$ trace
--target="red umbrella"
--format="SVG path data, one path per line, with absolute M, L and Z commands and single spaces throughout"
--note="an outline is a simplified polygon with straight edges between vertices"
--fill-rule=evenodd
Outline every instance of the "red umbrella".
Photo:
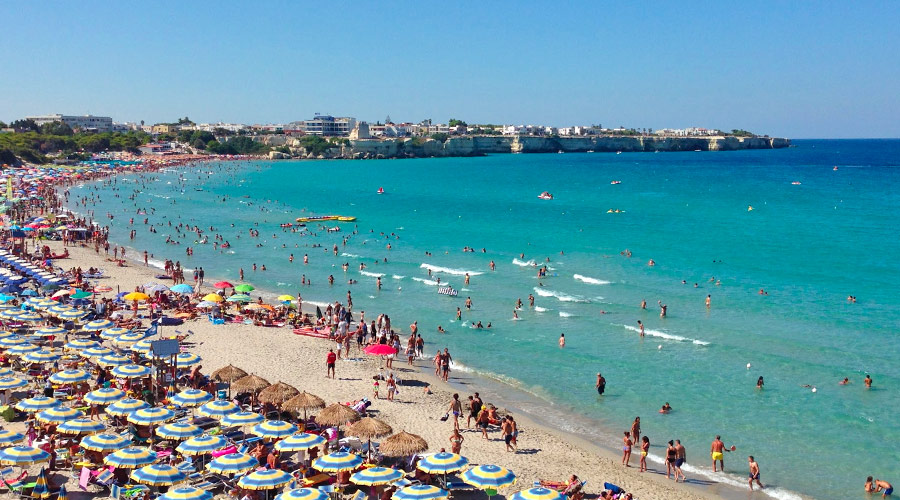
M 365 348 L 364 352 L 371 355 L 387 355 L 396 354 L 397 350 L 390 346 L 385 344 L 374 344 Z
M 221 281 L 214 284 L 214 288 L 221 289 L 232 288 L 233 286 L 232 284 L 226 281 Z

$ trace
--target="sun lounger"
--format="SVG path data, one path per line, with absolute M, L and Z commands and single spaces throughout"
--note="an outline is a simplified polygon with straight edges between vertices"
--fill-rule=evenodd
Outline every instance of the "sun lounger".
M 303 487 L 307 488 L 311 487 L 315 487 L 317 485 L 324 484 L 331 480 L 331 476 L 329 474 L 322 473 L 303 479 L 301 483 Z

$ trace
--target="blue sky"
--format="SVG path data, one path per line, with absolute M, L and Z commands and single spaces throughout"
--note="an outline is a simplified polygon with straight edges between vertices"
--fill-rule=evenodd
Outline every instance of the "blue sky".
M 0 3 L 0 19 L 4 19 L 0 55 L 0 120 L 8 121 L 30 114 L 56 113 L 109 115 L 118 121 L 170 121 L 186 115 L 199 122 L 279 123 L 308 118 L 317 112 L 376 121 L 388 115 L 396 121 L 463 119 L 471 123 L 539 123 L 560 126 L 579 124 L 660 128 L 696 126 L 745 129 L 787 137 L 900 137 L 900 2 L 504 2 L 500 1 L 410 2 L 248 2 L 226 1 L 97 2 L 93 1 L 39 2 L 6 0 Z

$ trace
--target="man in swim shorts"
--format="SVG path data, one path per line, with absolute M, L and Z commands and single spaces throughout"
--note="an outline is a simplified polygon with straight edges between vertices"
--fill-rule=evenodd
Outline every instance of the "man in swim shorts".
M 598 372 L 597 376 L 596 387 L 599 395 L 603 395 L 605 391 L 606 379 Z
M 727 451 L 724 444 L 721 440 L 719 435 L 717 435 L 711 445 L 711 454 L 713 470 L 715 472 L 717 472 L 717 468 L 716 464 L 717 460 L 720 463 L 721 469 L 724 473 L 724 451 Z
M 882 499 L 887 496 L 891 496 L 893 491 L 893 487 L 889 482 L 878 479 L 875 479 L 875 492 L 883 491 Z
M 749 484 L 750 490 L 753 490 L 753 482 L 755 481 L 759 485 L 760 489 L 764 488 L 763 484 L 760 481 L 760 472 L 758 464 L 755 460 L 753 456 L 748 456 L 749 470 L 749 478 L 748 482 Z

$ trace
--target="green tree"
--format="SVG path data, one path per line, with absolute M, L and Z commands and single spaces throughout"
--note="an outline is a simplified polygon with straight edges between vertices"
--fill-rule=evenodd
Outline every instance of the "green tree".
M 0 128 L 7 128 L 7 124 L 2 121 L 0 121 Z
M 317 156 L 324 154 L 329 149 L 337 147 L 337 145 L 326 140 L 322 136 L 309 135 L 301 138 L 299 142 L 302 147 L 306 149 L 306 151 Z
M 453 118 L 452 117 L 449 121 L 448 125 L 449 127 L 460 126 L 467 126 L 467 122 Z
M 755 136 L 755 134 L 751 132 L 741 129 L 732 129 L 730 134 L 736 137 L 751 137 Z
M 69 125 L 64 123 L 60 121 L 56 121 L 44 124 L 40 127 L 40 131 L 42 134 L 49 135 L 70 136 L 74 135 L 74 131 Z
M 21 120 L 16 120 L 11 123 L 10 126 L 18 131 L 27 132 L 27 131 L 40 132 L 38 125 L 31 119 L 19 119 Z
M 449 135 L 445 133 L 434 133 L 429 137 L 442 143 L 443 143 L 447 141 L 449 137 Z

